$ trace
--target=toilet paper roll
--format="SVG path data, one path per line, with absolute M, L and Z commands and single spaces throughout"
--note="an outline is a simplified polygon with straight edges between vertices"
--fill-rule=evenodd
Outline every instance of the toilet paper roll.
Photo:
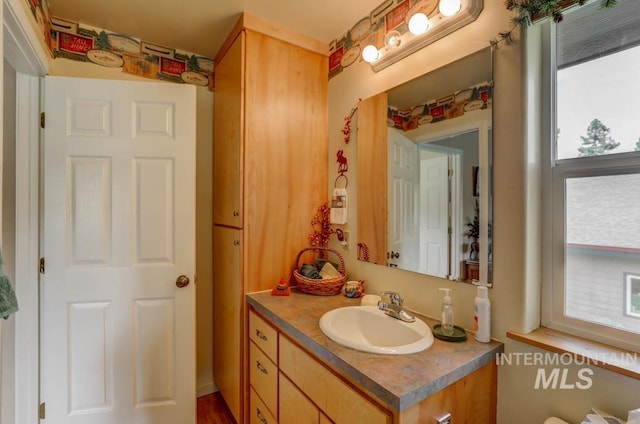
M 378 295 L 376 295 L 367 294 L 362 297 L 361 302 L 361 306 L 377 306 L 379 301 L 381 301 L 381 297 Z

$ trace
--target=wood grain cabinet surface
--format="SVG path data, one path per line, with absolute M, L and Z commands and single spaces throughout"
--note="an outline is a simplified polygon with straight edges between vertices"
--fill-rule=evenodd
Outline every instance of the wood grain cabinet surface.
M 277 330 L 270 325 L 256 313 L 250 310 L 249 313 L 249 338 L 257 346 L 275 363 L 277 363 L 278 335 Z
M 239 317 L 242 312 L 242 303 L 231 301 L 231 299 L 242 297 L 242 288 L 239 283 L 242 274 L 241 265 L 241 249 L 239 242 L 242 238 L 243 230 L 219 226 L 214 226 L 213 233 L 213 250 L 216 254 L 213 293 L 214 299 L 229 299 L 229 301 L 214 302 L 215 306 L 213 312 L 215 341 L 214 346 L 214 358 L 213 369 L 215 381 L 227 404 L 237 420 L 240 419 L 238 413 L 241 407 L 242 393 L 238 386 L 239 382 L 238 370 L 242 369 L 243 363 L 241 354 L 242 336 L 242 329 L 240 319 L 231 320 L 227 317 L 234 316 Z M 220 345 L 220 341 L 224 341 L 224 348 Z
M 278 424 L 278 422 L 274 416 L 270 413 L 264 403 L 253 389 L 250 389 L 250 397 L 249 404 L 250 404 L 247 421 L 251 424 Z
M 284 374 L 280 373 L 279 382 L 279 406 L 280 410 L 279 419 L 279 424 L 319 424 L 321 411 L 287 378 Z
M 292 40 L 284 41 L 273 34 L 272 27 L 243 15 L 235 26 L 216 59 L 214 106 L 214 254 L 214 379 L 237 421 L 241 423 L 247 422 L 246 400 L 250 398 L 247 367 L 249 351 L 247 313 L 244 298 L 246 293 L 269 289 L 275 286 L 280 278 L 288 278 L 297 253 L 307 246 L 311 220 L 318 206 L 326 201 L 328 168 L 327 55 L 300 47 Z M 275 354 L 258 338 L 253 341 L 274 361 Z
M 249 364 L 249 377 L 251 386 L 261 398 L 267 407 L 274 416 L 277 415 L 278 397 L 278 367 L 252 342 L 250 343 Z
M 287 338 L 280 335 L 279 357 L 280 371 L 286 375 L 326 414 L 328 418 L 337 423 L 353 423 L 382 424 L 391 423 L 391 414 L 367 398 L 363 396 Z

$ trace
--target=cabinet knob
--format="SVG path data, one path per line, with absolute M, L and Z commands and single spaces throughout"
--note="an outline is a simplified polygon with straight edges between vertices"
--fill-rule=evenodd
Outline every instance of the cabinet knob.
M 234 217 L 238 217 L 240 215 L 239 211 L 233 211 L 233 215 Z
M 234 240 L 233 243 L 234 246 L 238 246 L 240 245 L 240 241 L 238 240 Z
M 258 408 L 256 408 L 256 416 L 257 416 L 259 421 L 263 424 L 268 424 L 268 423 L 267 419 L 263 416 L 260 409 Z
M 256 368 L 262 373 L 266 375 L 268 375 L 268 370 L 258 361 L 256 361 Z
M 268 340 L 266 335 L 263 334 L 260 330 L 256 329 L 255 332 L 256 332 L 256 336 L 260 339 L 266 342 Z

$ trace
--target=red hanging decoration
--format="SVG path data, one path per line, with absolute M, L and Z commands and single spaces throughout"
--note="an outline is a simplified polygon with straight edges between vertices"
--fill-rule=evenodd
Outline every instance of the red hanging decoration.
M 331 234 L 335 233 L 335 230 L 330 228 L 330 208 L 328 202 L 326 202 L 318 208 L 311 222 L 312 227 L 314 228 L 313 232 L 309 236 L 309 241 L 311 246 L 316 247 L 326 247 L 329 241 Z
M 336 155 L 337 159 L 338 167 L 337 173 L 342 176 L 346 172 L 348 171 L 348 163 L 347 159 L 344 155 L 344 154 L 343 150 L 338 150 Z
M 357 107 L 354 107 L 351 111 L 349 115 L 345 117 L 345 123 L 341 131 L 344 137 L 344 141 L 347 145 L 349 143 L 351 134 L 351 121 L 354 115 L 357 110 Z M 362 99 L 358 99 L 359 102 Z

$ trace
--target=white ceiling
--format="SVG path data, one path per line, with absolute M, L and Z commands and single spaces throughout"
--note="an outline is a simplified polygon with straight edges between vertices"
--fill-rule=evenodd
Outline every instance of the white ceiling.
M 54 16 L 113 32 L 124 34 L 168 47 L 213 57 L 216 53 L 242 11 L 256 15 L 290 29 L 327 43 L 343 34 L 378 5 L 382 0 L 175 0 L 49 0 L 50 13 Z

